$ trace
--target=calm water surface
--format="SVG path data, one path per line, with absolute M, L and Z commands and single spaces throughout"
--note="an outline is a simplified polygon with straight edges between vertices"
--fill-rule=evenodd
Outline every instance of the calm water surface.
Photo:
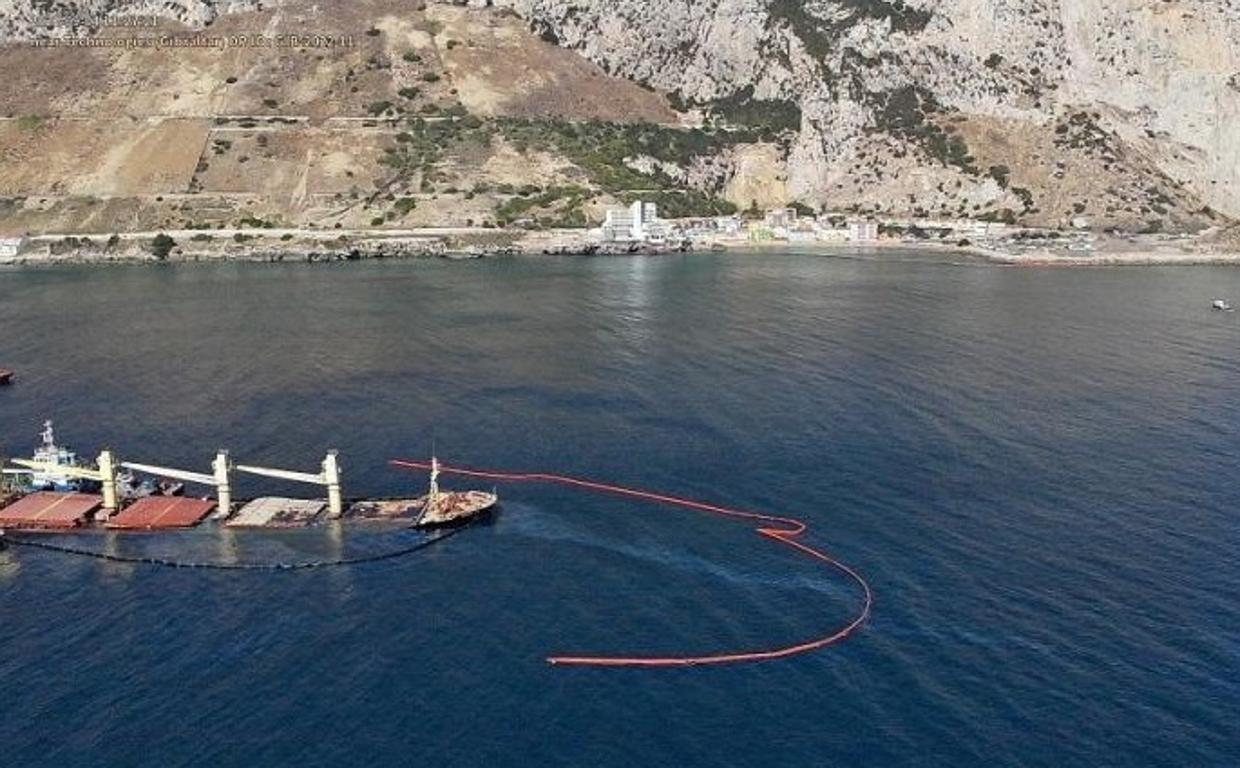
M 737 765 L 1236 765 L 1240 760 L 1240 471 L 1240 315 L 1208 312 L 1211 297 L 1240 298 L 1240 270 L 1216 269 L 1031 270 L 934 263 L 913 256 L 853 260 L 789 253 L 572 260 L 0 270 L 0 365 L 19 371 L 18 384 L 0 392 L 0 450 L 26 455 L 46 417 L 83 453 L 109 445 L 127 459 L 203 469 L 219 446 L 250 463 L 311 469 L 327 448 L 340 448 L 351 494 L 411 493 L 425 478 L 387 468 L 390 457 L 439 455 L 462 464 L 556 470 L 801 517 L 812 523 L 811 540 L 861 569 L 876 589 L 875 617 L 859 636 L 836 648 L 783 662 L 711 669 L 620 671 L 549 668 L 547 652 L 708 652 L 801 641 L 848 620 L 860 597 L 847 582 L 738 525 L 695 514 L 529 486 L 505 488 L 498 518 L 412 558 L 345 570 L 266 574 L 159 570 L 15 550 L 0 551 L 0 747 L 9 766 Z M 411 532 L 311 531 L 232 534 L 206 528 L 179 535 L 61 537 L 99 550 L 216 560 L 301 559 L 381 551 L 413 541 Z M 242 480 L 242 493 L 305 491 Z

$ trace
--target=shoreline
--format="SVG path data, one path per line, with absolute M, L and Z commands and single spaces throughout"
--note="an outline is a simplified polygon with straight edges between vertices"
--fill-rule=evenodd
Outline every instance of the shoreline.
M 1087 251 L 1028 244 L 1002 246 L 935 240 L 884 239 L 855 243 L 841 242 L 768 240 L 755 242 L 745 238 L 708 237 L 664 243 L 603 243 L 590 239 L 584 230 L 511 230 L 443 227 L 402 230 L 323 230 L 285 229 L 174 230 L 151 232 L 34 235 L 26 238 L 15 252 L 0 252 L 0 268 L 58 265 L 145 265 L 179 263 L 319 263 L 430 258 L 457 260 L 503 257 L 657 255 L 694 252 L 789 251 L 835 255 L 880 251 L 920 251 L 967 258 L 999 266 L 1028 267 L 1210 266 L 1240 266 L 1240 249 L 1218 248 L 1187 237 L 1174 242 L 1139 242 L 1136 236 L 1098 236 L 1098 247 Z M 175 243 L 161 256 L 152 251 L 152 240 L 163 233 Z

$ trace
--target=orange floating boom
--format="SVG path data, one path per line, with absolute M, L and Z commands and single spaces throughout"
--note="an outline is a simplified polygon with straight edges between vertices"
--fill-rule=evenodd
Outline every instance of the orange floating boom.
M 824 648 L 839 643 L 856 632 L 870 617 L 873 601 L 873 593 L 868 583 L 857 571 L 827 554 L 795 540 L 807 531 L 807 525 L 798 519 L 744 511 L 653 492 L 550 473 L 519 473 L 451 467 L 440 464 L 438 469 L 444 473 L 503 482 L 527 482 L 557 484 L 701 511 L 724 516 L 780 526 L 755 528 L 758 534 L 786 545 L 825 563 L 848 577 L 861 587 L 864 597 L 863 606 L 856 616 L 844 626 L 828 634 L 802 643 L 769 649 L 709 655 L 660 657 L 648 656 L 609 656 L 553 655 L 546 659 L 552 665 L 565 665 L 611 667 L 669 667 L 741 663 L 780 659 Z M 406 460 L 392 460 L 392 466 L 429 471 L 431 463 Z

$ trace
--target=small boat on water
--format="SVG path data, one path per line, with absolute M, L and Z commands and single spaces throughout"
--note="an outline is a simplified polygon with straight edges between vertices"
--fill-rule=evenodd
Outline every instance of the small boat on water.
M 1215 299 L 1212 303 L 1212 309 L 1216 311 L 1224 311 L 1229 312 L 1234 311 L 1233 307 L 1226 301 L 1221 299 Z
M 14 377 L 14 373 L 11 371 L 6 369 L 0 368 L 0 386 L 9 385 L 12 381 Z

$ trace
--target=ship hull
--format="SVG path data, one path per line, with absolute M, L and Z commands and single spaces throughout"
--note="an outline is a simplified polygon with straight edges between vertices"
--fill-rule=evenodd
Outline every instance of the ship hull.
M 442 492 L 438 494 L 433 505 L 428 506 L 429 496 L 423 496 L 415 502 L 421 506 L 421 512 L 415 521 L 413 527 L 427 529 L 452 527 L 466 524 L 490 513 L 498 504 L 497 494 L 479 491 L 465 491 L 463 492 Z

